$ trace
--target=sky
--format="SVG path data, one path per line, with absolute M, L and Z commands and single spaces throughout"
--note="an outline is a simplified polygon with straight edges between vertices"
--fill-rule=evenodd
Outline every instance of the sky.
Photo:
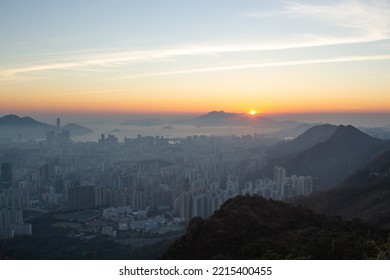
M 216 110 L 241 113 L 253 110 L 263 114 L 349 113 L 390 113 L 390 1 L 360 1 L 350 0 L 328 1 L 204 0 L 85 0 L 81 1 L 21 0 L 0 0 L 0 115 L 12 113 L 21 114 L 120 114 L 196 114 Z

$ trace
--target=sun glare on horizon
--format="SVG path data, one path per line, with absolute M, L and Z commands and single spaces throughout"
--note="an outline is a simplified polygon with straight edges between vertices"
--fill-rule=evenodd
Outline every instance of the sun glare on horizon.
M 121 1 L 119 6 L 115 1 L 58 1 L 46 6 L 46 1 L 0 1 L 0 26 L 8 26 L 0 30 L 0 113 L 21 114 L 37 113 L 72 114 L 169 114 L 198 115 L 220 109 L 254 119 L 267 115 L 296 113 L 301 114 L 329 112 L 361 113 L 368 112 L 389 112 L 390 104 L 390 50 L 383 46 L 390 46 L 390 0 L 290 1 L 281 0 L 273 1 L 220 1 L 172 0 L 173 10 L 163 1 L 155 1 L 153 7 L 146 1 Z

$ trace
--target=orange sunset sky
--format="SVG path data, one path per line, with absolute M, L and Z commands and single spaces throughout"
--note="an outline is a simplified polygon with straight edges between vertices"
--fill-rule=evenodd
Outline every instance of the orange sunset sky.
M 242 113 L 253 109 L 263 114 L 317 112 L 390 112 L 390 3 L 386 1 L 201 1 L 120 1 L 39 1 L 1 1 L 0 10 L 0 114 L 16 113 L 26 115 L 39 112 L 52 113 L 185 113 L 194 114 L 215 110 Z

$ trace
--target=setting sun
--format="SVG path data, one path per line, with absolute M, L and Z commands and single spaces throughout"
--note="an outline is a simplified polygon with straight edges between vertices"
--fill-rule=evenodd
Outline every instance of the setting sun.
M 250 110 L 249 114 L 253 116 L 254 115 L 257 113 L 255 110 Z

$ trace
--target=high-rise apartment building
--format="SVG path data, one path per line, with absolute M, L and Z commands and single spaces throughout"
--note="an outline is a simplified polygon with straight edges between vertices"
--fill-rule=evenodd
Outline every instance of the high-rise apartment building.
M 1 177 L 0 186 L 3 188 L 7 188 L 11 187 L 12 183 L 12 164 L 9 162 L 5 162 L 1 164 Z

